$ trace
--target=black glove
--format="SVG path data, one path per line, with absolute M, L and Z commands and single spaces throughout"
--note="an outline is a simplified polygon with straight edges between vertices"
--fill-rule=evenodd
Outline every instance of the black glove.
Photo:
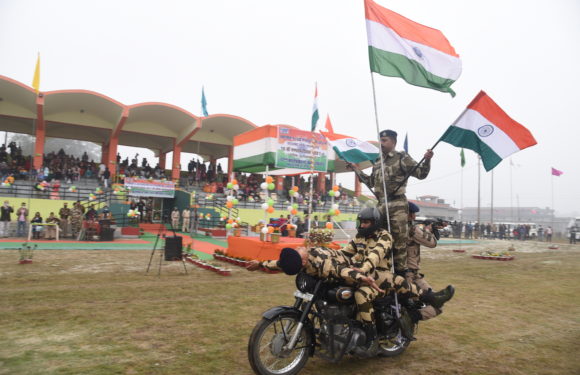
M 440 239 L 440 235 L 439 231 L 436 227 L 432 226 L 432 232 L 436 239 L 438 240 Z
M 406 277 L 406 274 L 410 271 L 407 269 L 396 269 L 395 271 L 395 275 L 402 276 L 402 277 Z

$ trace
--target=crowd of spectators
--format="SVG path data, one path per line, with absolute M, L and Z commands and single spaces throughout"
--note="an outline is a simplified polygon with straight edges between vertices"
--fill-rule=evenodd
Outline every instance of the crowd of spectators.
M 450 223 L 452 236 L 456 238 L 475 239 L 479 238 L 492 239 L 506 239 L 529 240 L 536 239 L 540 241 L 551 241 L 552 237 L 552 227 L 543 228 L 540 224 L 535 232 L 530 224 L 480 223 L 464 223 L 460 221 L 455 221 Z

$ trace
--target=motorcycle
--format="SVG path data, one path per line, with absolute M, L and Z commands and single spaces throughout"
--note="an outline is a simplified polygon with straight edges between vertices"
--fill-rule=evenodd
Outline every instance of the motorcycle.
M 409 300 L 405 302 L 405 306 L 399 305 L 400 309 L 398 314 L 395 300 L 394 291 L 374 301 L 377 338 L 368 346 L 365 331 L 356 319 L 356 306 L 353 287 L 325 281 L 300 272 L 296 277 L 295 302 L 293 306 L 277 306 L 266 311 L 253 330 L 248 343 L 248 358 L 254 372 L 259 375 L 295 375 L 304 367 L 311 356 L 317 355 L 333 363 L 339 362 L 346 353 L 366 358 L 373 357 L 393 357 L 402 354 L 412 341 L 416 326 L 410 319 L 400 319 L 408 313 L 407 309 L 418 309 L 422 307 L 422 303 Z

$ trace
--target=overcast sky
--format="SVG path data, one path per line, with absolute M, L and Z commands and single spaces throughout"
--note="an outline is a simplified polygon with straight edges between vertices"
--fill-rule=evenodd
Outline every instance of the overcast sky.
M 170 103 L 200 115 L 201 85 L 205 85 L 209 114 L 222 113 L 238 115 L 258 124 L 288 124 L 304 129 L 309 129 L 314 87 L 318 81 L 321 128 L 328 112 L 337 132 L 368 140 L 376 138 L 372 88 L 368 62 L 363 1 L 300 0 L 124 1 L 60 1 L 0 0 L 0 74 L 31 85 L 37 51 L 42 57 L 41 90 L 84 89 L 100 92 L 128 105 L 152 100 Z M 552 166 L 565 173 L 553 178 L 554 206 L 559 215 L 580 215 L 580 162 L 577 150 L 580 143 L 579 111 L 580 0 L 493 0 L 482 2 L 459 0 L 381 0 L 377 2 L 411 19 L 442 31 L 462 58 L 463 74 L 453 86 L 457 96 L 409 85 L 397 78 L 374 76 L 380 126 L 398 131 L 400 149 L 406 132 L 409 136 L 410 154 L 418 161 L 482 88 L 511 116 L 530 130 L 539 144 L 514 155 L 511 173 L 509 160 L 505 160 L 494 169 L 494 206 L 552 206 Z M 408 198 L 426 194 L 437 195 L 457 207 L 461 207 L 461 173 L 459 149 L 444 143 L 436 147 L 431 174 L 425 181 L 410 180 Z M 466 150 L 467 164 L 463 170 L 463 206 L 477 206 L 477 155 Z M 482 208 L 491 206 L 491 174 L 481 170 Z M 354 186 L 351 174 L 338 176 L 346 187 Z M 125 147 L 123 153 L 135 152 Z

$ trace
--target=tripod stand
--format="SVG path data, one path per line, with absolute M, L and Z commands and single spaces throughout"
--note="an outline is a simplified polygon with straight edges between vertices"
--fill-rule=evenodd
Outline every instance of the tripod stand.
M 158 233 L 151 253 L 149 263 L 147 267 L 146 273 L 150 273 L 149 272 L 153 259 L 154 255 L 158 245 L 161 235 L 165 240 L 166 238 L 165 234 Z M 158 278 L 161 273 L 161 267 L 166 250 L 167 249 L 160 249 L 160 255 L 158 267 Z M 187 268 L 184 260 L 182 252 L 180 258 L 184 268 L 185 274 L 188 274 Z M 170 227 L 174 234 L 174 237 L 176 237 L 174 229 L 170 222 Z M 166 256 L 164 260 L 168 260 Z

